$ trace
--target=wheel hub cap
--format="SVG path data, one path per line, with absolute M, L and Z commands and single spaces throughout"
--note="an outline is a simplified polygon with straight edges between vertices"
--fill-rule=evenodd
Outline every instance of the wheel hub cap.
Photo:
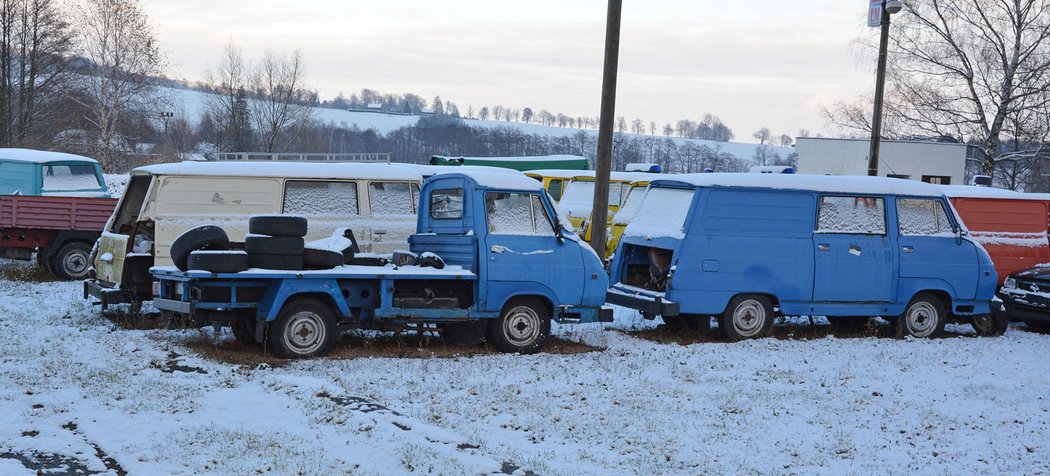
M 504 328 L 504 335 L 512 342 L 519 345 L 527 345 L 533 341 L 538 337 L 540 330 L 540 321 L 539 317 L 532 309 L 525 307 L 519 307 L 512 310 L 505 321 Z
M 303 312 L 295 314 L 291 319 L 285 333 L 285 341 L 290 349 L 300 354 L 308 354 L 315 351 L 320 348 L 325 339 L 325 330 L 320 317 L 315 314 L 308 312 Z

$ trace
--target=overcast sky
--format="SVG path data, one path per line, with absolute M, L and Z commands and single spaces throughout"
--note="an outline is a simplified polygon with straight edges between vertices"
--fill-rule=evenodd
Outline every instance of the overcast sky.
M 386 1 L 332 0 L 144 0 L 174 76 L 197 81 L 217 61 L 225 44 L 232 39 L 251 58 L 270 48 L 278 52 L 302 51 L 307 69 L 307 84 L 326 98 L 370 88 L 385 93 L 415 93 L 430 99 L 436 95 L 455 102 L 464 113 L 468 105 L 544 109 L 574 116 L 599 114 L 606 8 L 606 0 L 408 0 Z M 739 141 L 753 141 L 751 134 L 762 125 L 794 137 L 801 127 L 818 132 L 826 128 L 818 106 L 869 93 L 874 86 L 874 59 L 852 43 L 872 31 L 864 26 L 867 0 L 674 0 L 652 1 L 625 0 L 623 9 L 617 115 L 663 124 L 713 113 L 733 128 Z

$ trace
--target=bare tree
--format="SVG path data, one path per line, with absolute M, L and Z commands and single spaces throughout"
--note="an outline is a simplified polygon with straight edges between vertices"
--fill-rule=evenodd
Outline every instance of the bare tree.
M 64 97 L 69 79 L 67 58 L 73 46 L 72 32 L 58 5 L 52 0 L 2 0 L 0 4 L 0 91 L 0 142 L 6 145 L 36 143 L 42 140 L 41 136 L 48 133 L 59 108 L 57 103 Z
M 99 131 L 96 156 L 102 166 L 109 169 L 115 151 L 120 149 L 116 141 L 123 120 L 132 115 L 148 115 L 157 108 L 155 78 L 161 73 L 162 57 L 158 48 L 152 25 L 137 0 L 85 0 L 77 9 L 77 29 L 81 35 L 77 52 L 88 61 L 87 72 L 82 81 L 83 92 L 73 95 L 74 100 L 89 111 L 85 120 Z
M 764 145 L 771 140 L 772 134 L 768 127 L 763 127 L 756 131 L 753 135 L 754 139 L 759 140 L 760 145 Z
M 251 130 L 247 98 L 249 66 L 244 60 L 242 51 L 231 40 L 224 49 L 223 54 L 218 64 L 205 74 L 206 80 L 218 88 L 217 94 L 205 95 L 205 109 L 216 123 L 216 131 L 219 135 L 215 143 L 221 150 L 232 149 L 239 151 L 249 151 Z
M 484 106 L 480 109 L 479 114 L 479 118 L 482 120 L 487 120 L 489 115 L 489 109 L 487 106 Z
M 522 111 L 522 118 L 526 124 L 530 123 L 533 117 L 533 110 L 529 107 L 525 107 Z
M 793 140 L 789 135 L 785 134 L 781 134 L 778 138 L 779 144 L 782 147 L 789 147 L 793 144 Z
M 265 152 L 275 152 L 285 147 L 295 137 L 290 137 L 301 123 L 307 121 L 311 114 L 311 108 L 303 102 L 303 87 L 304 73 L 301 54 L 297 49 L 289 56 L 281 56 L 272 51 L 267 51 L 254 69 L 251 81 L 254 97 L 251 101 L 251 115 L 265 147 Z

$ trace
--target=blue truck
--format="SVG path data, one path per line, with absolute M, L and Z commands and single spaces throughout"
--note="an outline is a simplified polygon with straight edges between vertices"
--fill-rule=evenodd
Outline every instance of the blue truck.
M 916 181 L 873 177 L 843 177 L 766 174 L 694 174 L 652 181 L 637 215 L 625 231 L 612 263 L 608 302 L 639 310 L 649 319 L 660 315 L 668 325 L 698 324 L 708 327 L 710 315 L 719 318 L 719 329 L 732 340 L 768 336 L 775 315 L 828 317 L 832 324 L 851 327 L 866 324 L 868 316 L 881 316 L 895 323 L 898 337 L 933 337 L 940 333 L 949 319 L 968 319 L 979 334 L 994 335 L 1005 332 L 1007 322 L 989 312 L 998 279 L 989 254 L 968 236 L 965 227 L 939 188 Z
M 562 222 L 540 183 L 521 175 L 485 172 L 441 173 L 427 180 L 421 190 L 417 231 L 409 240 L 410 251 L 420 256 L 430 253 L 441 257 L 445 267 L 346 265 L 326 270 L 290 271 L 251 269 L 233 274 L 154 266 L 156 308 L 192 317 L 195 321 L 231 325 L 237 339 L 266 345 L 273 354 L 283 358 L 306 358 L 328 354 L 342 330 L 358 328 L 394 330 L 433 323 L 449 334 L 482 335 L 501 352 L 536 353 L 549 338 L 551 322 L 611 322 L 613 309 L 604 305 L 608 282 L 602 260 Z

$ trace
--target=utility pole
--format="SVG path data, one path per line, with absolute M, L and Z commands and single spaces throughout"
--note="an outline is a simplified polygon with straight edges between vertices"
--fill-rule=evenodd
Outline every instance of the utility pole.
M 611 170 L 616 91 L 618 66 L 618 57 L 621 17 L 622 0 L 609 0 L 608 5 L 606 39 L 597 155 L 595 162 L 595 186 L 590 228 L 591 232 L 590 246 L 604 258 L 607 239 L 607 230 L 610 176 Z
M 881 28 L 874 107 L 868 169 L 868 176 L 878 176 L 878 166 L 881 137 L 884 90 L 891 14 L 899 12 L 902 8 L 902 2 L 891 0 L 881 0 L 880 10 L 881 18 L 878 24 Z

